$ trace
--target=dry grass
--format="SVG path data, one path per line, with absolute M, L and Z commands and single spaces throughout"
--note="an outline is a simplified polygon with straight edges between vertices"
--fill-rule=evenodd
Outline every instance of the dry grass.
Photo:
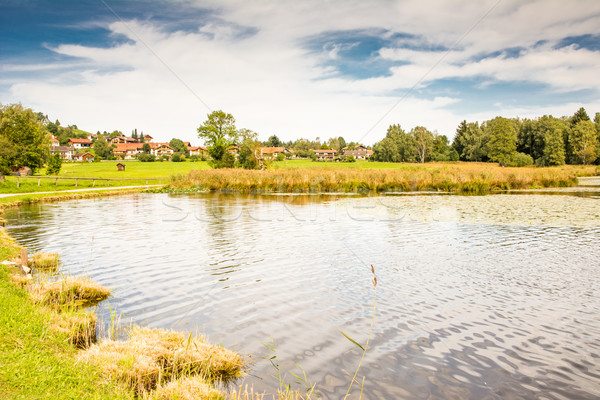
M 86 278 L 76 277 L 64 277 L 57 281 L 38 281 L 31 284 L 29 289 L 32 297 L 35 302 L 54 307 L 60 307 L 64 306 L 71 307 L 86 306 L 95 304 L 109 297 L 110 290 L 91 280 Z
M 229 350 L 207 344 L 200 338 L 186 337 L 179 333 L 171 331 L 138 327 L 132 327 L 129 333 L 129 339 L 125 341 L 119 341 L 107 340 L 95 345 L 80 354 L 79 360 L 99 367 L 107 377 L 118 381 L 126 386 L 131 388 L 141 395 L 147 394 L 157 387 L 186 376 L 195 376 L 209 383 L 220 381 L 227 381 L 242 376 L 245 364 L 241 356 Z
M 577 183 L 577 176 L 586 176 L 595 174 L 594 167 L 569 166 L 546 168 L 525 167 L 521 168 L 501 168 L 495 164 L 483 163 L 429 163 L 425 164 L 400 164 L 395 169 L 363 169 L 337 168 L 330 166 L 319 168 L 257 171 L 253 170 L 227 169 L 192 171 L 188 174 L 173 177 L 170 186 L 170 190 L 230 190 L 243 192 L 254 191 L 279 192 L 348 192 L 371 191 L 376 192 L 429 190 L 455 192 L 484 192 L 494 190 L 520 189 L 540 187 L 555 187 L 572 186 Z
M 159 386 L 147 396 L 145 396 L 146 400 L 225 400 L 226 397 L 225 393 L 215 388 L 201 378 L 197 377 L 184 377 Z
M 96 342 L 96 331 L 97 319 L 96 315 L 80 309 L 73 309 L 71 310 L 64 310 L 60 313 L 55 311 L 51 313 L 50 327 L 54 332 L 66 334 L 72 344 L 81 349 L 87 348 Z
M 29 259 L 29 265 L 31 268 L 35 268 L 39 270 L 52 271 L 56 271 L 60 265 L 60 259 L 59 254 L 55 253 L 36 253 Z

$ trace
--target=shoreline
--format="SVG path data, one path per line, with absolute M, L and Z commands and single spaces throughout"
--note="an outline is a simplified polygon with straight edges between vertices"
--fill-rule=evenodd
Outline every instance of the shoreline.
M 207 343 L 203 338 L 171 331 L 133 326 L 126 329 L 128 337 L 127 341 L 116 341 L 109 338 L 96 338 L 96 313 L 87 311 L 82 299 L 71 294 L 80 292 L 85 300 L 84 287 L 75 291 L 67 287 L 74 281 L 81 281 L 98 289 L 100 285 L 86 278 L 62 277 L 52 285 L 49 274 L 38 268 L 30 261 L 24 269 L 32 272 L 25 275 L 19 265 L 23 256 L 28 260 L 25 249 L 0 226 L 0 303 L 5 314 L 1 316 L 0 339 L 0 358 L 5 366 L 0 373 L 0 398 L 27 398 L 44 393 L 40 398 L 70 398 L 129 399 L 142 398 L 149 399 L 204 398 L 225 399 L 227 395 L 220 383 L 231 381 L 243 376 L 248 366 L 248 359 L 233 351 Z M 58 302 L 47 303 L 50 297 L 37 295 L 40 285 L 67 291 L 52 295 Z M 81 318 L 85 318 L 85 338 L 81 340 L 80 325 Z M 99 300 L 97 291 L 88 295 L 92 299 Z M 78 321 L 72 320 L 76 313 Z M 93 335 L 89 330 L 93 325 Z

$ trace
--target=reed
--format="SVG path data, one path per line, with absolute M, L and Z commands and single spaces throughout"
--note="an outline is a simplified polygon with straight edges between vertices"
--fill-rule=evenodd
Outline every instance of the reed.
M 525 167 L 521 168 L 504 168 L 488 163 L 432 163 L 430 164 L 399 164 L 398 168 L 382 169 L 337 168 L 331 165 L 318 168 L 279 169 L 260 171 L 255 170 L 223 169 L 196 171 L 191 171 L 186 175 L 179 175 L 172 178 L 167 190 L 178 191 L 219 190 L 245 192 L 259 191 L 268 192 L 373 192 L 439 191 L 450 192 L 471 192 L 480 193 L 489 191 L 546 187 L 563 187 L 572 186 L 577 183 L 577 176 L 586 176 L 595 174 L 594 167 L 581 167 L 569 166 L 546 168 Z
M 81 309 L 73 308 L 75 309 L 63 310 L 60 312 L 55 312 L 49 311 L 50 319 L 50 326 L 53 331 L 67 336 L 70 342 L 78 348 L 83 349 L 87 348 L 97 341 L 96 333 L 97 319 L 96 315 Z
M 129 330 L 129 340 L 123 341 L 105 340 L 80 353 L 79 361 L 99 367 L 107 378 L 115 380 L 132 389 L 141 396 L 150 396 L 153 390 L 185 377 L 194 377 L 210 384 L 229 381 L 243 375 L 246 364 L 240 355 L 224 348 L 208 344 L 200 338 L 191 336 L 187 338 L 180 333 L 166 330 L 143 328 L 136 325 Z M 183 390 L 181 385 L 179 391 Z
M 56 271 L 60 265 L 60 259 L 59 254 L 55 253 L 36 253 L 29 259 L 29 266 L 36 269 L 46 271 Z
M 110 290 L 89 279 L 80 277 L 70 277 L 66 276 L 56 281 L 41 280 L 32 283 L 29 289 L 32 298 L 34 302 L 57 308 L 66 307 L 83 307 L 96 304 L 110 296 Z

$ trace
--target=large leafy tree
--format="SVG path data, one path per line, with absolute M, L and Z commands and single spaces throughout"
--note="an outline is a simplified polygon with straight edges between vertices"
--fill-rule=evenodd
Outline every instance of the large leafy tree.
M 266 143 L 268 147 L 280 147 L 283 145 L 281 141 L 276 135 L 271 135 L 273 136 L 270 136 Z
M 570 130 L 569 135 L 569 143 L 571 152 L 570 157 L 570 161 L 573 163 L 589 164 L 595 161 L 597 157 L 597 150 L 599 145 L 596 131 L 594 123 L 588 119 L 589 120 L 581 120 L 574 125 Z
M 0 106 L 0 172 L 5 173 L 19 169 L 21 167 L 27 166 L 34 172 L 45 164 L 48 159 L 50 150 L 50 134 L 42 122 L 38 120 L 37 116 L 30 108 L 25 108 L 20 104 L 11 104 L 4 106 Z
M 423 164 L 430 156 L 432 152 L 433 148 L 434 137 L 432 133 L 424 127 L 418 126 L 411 130 L 411 136 L 413 139 L 418 159 Z
M 220 167 L 229 166 L 230 162 L 228 150 L 232 144 L 236 141 L 238 134 L 235 125 L 235 118 L 230 114 L 219 110 L 208 113 L 207 120 L 197 129 L 200 138 L 204 139 L 204 144 L 208 147 L 208 151 L 214 162 L 213 167 Z
M 239 138 L 241 141 L 239 149 L 239 163 L 242 168 L 249 169 L 260 169 L 263 165 L 259 159 L 258 148 L 260 144 L 257 138 L 258 134 L 248 129 L 241 129 L 239 133 Z
M 183 141 L 181 139 L 173 138 L 169 143 L 169 146 L 175 151 L 173 152 L 183 154 L 187 153 L 187 147 Z
M 515 127 L 511 120 L 501 117 L 497 117 L 487 123 L 486 130 L 489 135 L 489 141 L 487 144 L 487 154 L 490 160 L 498 162 L 501 166 L 505 166 L 513 160 L 517 152 L 517 135 Z

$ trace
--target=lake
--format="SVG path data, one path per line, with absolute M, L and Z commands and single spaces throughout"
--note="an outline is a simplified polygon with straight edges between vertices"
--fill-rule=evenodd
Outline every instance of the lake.
M 274 394 L 279 385 L 277 371 L 267 358 L 274 355 L 284 381 L 303 391 L 305 385 L 296 383 L 301 367 L 324 399 L 342 399 L 362 353 L 341 332 L 364 345 L 368 335 L 376 296 L 376 313 L 369 347 L 358 376 L 365 377 L 364 399 L 599 399 L 600 395 L 600 193 L 597 187 L 568 190 L 476 196 L 440 195 L 413 195 L 368 197 L 329 195 L 239 195 L 216 193 L 195 195 L 141 194 L 29 206 L 6 211 L 9 233 L 32 252 L 45 251 L 61 253 L 63 274 L 85 275 L 113 289 L 113 297 L 97 307 L 103 333 L 108 330 L 112 309 L 122 316 L 121 322 L 197 333 L 252 357 L 253 365 L 249 375 L 239 383 L 251 385 L 256 390 Z M 373 288 L 371 266 L 375 269 L 378 285 Z

